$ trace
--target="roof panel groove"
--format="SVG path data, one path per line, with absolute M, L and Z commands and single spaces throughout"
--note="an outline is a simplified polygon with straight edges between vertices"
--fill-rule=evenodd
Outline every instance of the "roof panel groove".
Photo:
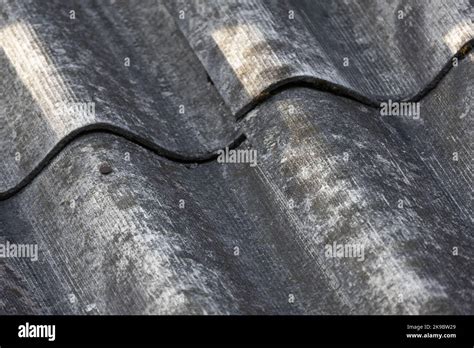
M 18 4 L 4 1 L 2 26 L 0 30 L 1 41 L 0 58 L 2 62 L 1 101 L 2 136 L 1 141 L 2 160 L 0 182 L 0 192 L 11 190 L 41 165 L 45 160 L 65 139 L 86 129 L 95 128 L 119 129 L 124 133 L 144 141 L 163 153 L 184 159 L 205 158 L 234 140 L 239 134 L 231 117 L 225 117 L 229 112 L 214 87 L 206 82 L 206 73 L 168 17 L 164 8 L 152 1 L 143 9 L 137 3 L 96 6 L 94 2 L 72 2 L 54 1 L 45 3 L 25 1 Z M 108 21 L 103 18 L 119 6 L 130 22 L 122 23 L 119 18 Z M 71 8 L 76 10 L 76 19 L 71 20 L 68 15 Z M 159 26 L 150 24 L 157 15 L 161 20 Z M 129 57 L 131 66 L 125 66 Z
M 419 98 L 441 72 L 445 72 L 452 57 L 468 42 L 474 38 L 474 29 L 471 22 L 472 8 L 468 1 L 449 2 L 441 0 L 427 2 L 395 1 L 388 4 L 384 1 L 374 1 L 362 4 L 356 1 L 222 1 L 211 4 L 200 0 L 188 1 L 166 1 L 177 23 L 212 78 L 224 99 L 237 117 L 246 111 L 253 100 L 283 80 L 300 80 L 327 81 L 342 89 L 376 102 L 390 98 L 394 100 Z M 179 11 L 183 11 L 183 19 L 178 18 Z
M 50 2 L 47 7 L 35 2 L 26 1 L 18 4 L 5 1 L 2 26 L 3 41 L 1 55 L 6 77 L 3 82 L 5 92 L 3 106 L 6 125 L 2 136 L 3 170 L 1 189 L 4 197 L 11 195 L 40 170 L 44 165 L 73 135 L 92 129 L 106 129 L 147 144 L 157 152 L 171 158 L 200 161 L 213 157 L 217 149 L 225 147 L 240 136 L 212 84 L 204 83 L 208 76 L 195 57 L 185 38 L 178 31 L 173 19 L 161 3 L 128 2 L 109 4 L 102 2 Z M 308 34 L 309 29 L 300 23 L 285 34 L 284 24 L 270 20 L 285 11 L 289 5 L 281 4 L 264 5 L 257 3 L 227 5 L 235 12 L 238 21 L 262 20 L 262 38 L 252 44 L 244 59 L 259 60 L 254 48 L 259 47 L 260 54 L 269 54 L 275 57 L 287 54 L 289 45 L 279 38 L 295 35 L 294 42 L 302 41 Z M 277 91 L 303 84 L 352 98 L 373 106 L 374 101 L 353 89 L 308 75 L 295 76 L 291 69 L 300 69 L 300 65 L 278 67 L 273 63 L 261 65 L 274 77 L 262 82 L 268 86 L 253 96 L 239 112 L 241 117 L 268 96 L 270 91 Z M 447 65 L 416 97 L 421 97 L 438 83 L 452 65 Z M 324 14 L 341 11 L 340 5 L 327 9 L 319 3 L 317 10 L 307 13 Z M 209 73 L 231 58 L 217 54 Z M 462 17 L 459 13 L 464 5 L 458 4 L 458 9 L 450 9 L 450 23 Z M 242 28 L 235 32 L 234 38 L 257 34 L 242 32 Z M 73 21 L 67 16 L 71 7 L 77 11 L 77 17 Z M 472 47 L 468 45 L 457 53 L 460 59 Z M 35 115 L 33 123 L 25 121 L 24 114 Z M 160 27 L 154 29 L 151 23 L 160 17 Z M 201 21 L 198 14 L 192 14 L 193 23 Z M 240 47 L 231 43 L 230 50 L 240 51 Z M 122 60 L 129 59 L 134 63 L 127 67 Z M 181 26 L 189 16 L 175 21 Z M 228 76 L 223 69 L 216 79 Z M 93 114 L 82 112 L 92 108 L 93 103 Z M 81 112 L 71 111 L 80 105 Z M 28 64 L 28 60 L 34 60 L 36 64 Z M 189 88 L 188 80 L 195 81 Z M 346 35 L 355 35 L 348 29 Z M 196 40 L 193 36 L 190 40 L 191 45 Z M 303 8 L 309 4 L 299 3 Z M 193 35 L 202 35 L 199 30 Z M 208 38 L 199 41 L 202 45 Z
M 0 201 L 0 243 L 31 243 L 39 246 L 38 262 L 23 258 L 0 258 L 0 313 L 21 314 L 472 314 L 473 283 L 469 276 L 474 262 L 471 206 L 472 166 L 470 153 L 474 55 L 469 49 L 444 77 L 443 66 L 472 32 L 462 24 L 470 9 L 461 1 L 453 7 L 436 0 L 431 7 L 408 1 L 395 1 L 383 7 L 379 1 L 368 2 L 365 11 L 358 2 L 223 2 L 220 8 L 209 2 L 186 3 L 185 18 L 179 19 L 179 4 L 168 13 L 161 2 L 149 1 L 100 2 L 88 1 L 17 2 L 0 0 L 1 72 L 0 121 L 1 179 L 10 183 L 20 179 L 22 187 Z M 414 93 L 437 85 L 418 102 L 418 115 L 382 115 L 381 109 L 344 97 L 379 97 L 378 93 Z M 240 134 L 230 148 L 255 155 L 256 163 L 222 163 L 213 152 Z M 56 102 L 85 102 L 96 102 L 95 115 L 57 114 Z M 352 53 L 349 71 L 334 68 L 349 48 Z M 339 245 L 355 246 L 354 255 L 339 257 L 335 251 Z M 233 113 L 242 102 L 248 114 L 237 122 Z M 295 23 L 280 19 L 288 14 L 289 6 L 295 6 Z M 405 23 L 393 17 L 399 8 L 408 12 Z M 345 89 L 334 90 L 336 76 L 347 83 Z M 242 73 L 238 81 L 228 74 L 229 66 Z M 276 87 L 274 93 L 263 99 L 260 91 Z M 209 49 L 210 37 L 222 46 Z M 75 8 L 76 21 L 69 19 L 69 9 Z M 226 24 L 217 35 L 211 29 Z M 433 60 L 420 61 L 430 51 Z M 250 90 L 248 103 L 241 97 Z M 182 165 L 199 160 L 201 165 Z
M 469 160 L 460 151 L 460 161 L 450 163 L 444 152 L 457 148 L 448 135 L 462 142 L 469 134 L 463 114 L 472 101 L 471 80 L 460 78 L 472 75 L 472 54 L 423 101 L 420 120 L 375 117 L 375 111 L 355 102 L 328 93 L 305 88 L 288 89 L 268 100 L 251 112 L 242 125 L 250 140 L 240 148 L 258 151 L 258 166 L 212 162 L 189 169 L 156 156 L 150 151 L 113 134 L 94 133 L 76 137 L 20 194 L 0 203 L 0 235 L 8 241 L 38 243 L 42 262 L 26 264 L 18 259 L 3 260 L 10 271 L 0 268 L 1 292 L 9 294 L 0 310 L 4 313 L 33 313 L 174 314 L 178 313 L 311 314 L 426 314 L 469 313 L 472 285 L 468 273 L 473 261 L 471 223 L 464 171 L 469 169 Z M 365 245 L 363 262 L 356 259 L 326 258 L 326 246 L 335 243 L 352 243 Z M 97 169 L 102 162 L 108 162 L 114 171 L 105 176 Z M 454 245 L 465 251 L 456 256 L 448 256 Z M 290 294 L 296 298 L 295 304 L 287 301 Z M 444 164 L 442 168 L 435 167 L 436 160 Z M 30 307 L 25 298 L 38 305 Z M 122 156 L 130 153 L 129 162 Z

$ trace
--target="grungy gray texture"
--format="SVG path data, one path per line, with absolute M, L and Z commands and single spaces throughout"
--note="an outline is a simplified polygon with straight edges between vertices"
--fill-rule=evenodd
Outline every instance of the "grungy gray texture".
M 37 168 L 41 167 L 48 155 L 55 152 L 64 143 L 85 129 L 109 129 L 148 144 L 159 152 L 180 159 L 191 159 L 209 156 L 214 151 L 227 145 L 237 135 L 229 111 L 212 85 L 206 82 L 206 73 L 196 57 L 189 52 L 188 44 L 176 30 L 174 23 L 162 5 L 151 4 L 147 7 L 141 2 L 123 2 L 120 7 L 101 2 L 79 1 L 70 3 L 62 1 L 48 1 L 47 5 L 40 1 L 2 1 L 0 21 L 0 50 L 2 102 L 0 106 L 4 121 L 1 130 L 2 160 L 0 182 L 0 192 L 12 190 Z M 78 101 L 95 103 L 95 113 L 61 113 L 61 107 Z M 69 12 L 73 7 L 77 20 L 70 20 Z M 126 58 L 130 59 L 130 68 L 124 64 Z M 14 156 L 21 153 L 22 160 L 18 161 Z
M 284 82 L 293 81 L 307 81 L 317 84 L 330 82 L 347 93 L 367 102 L 383 99 L 406 99 L 415 97 L 426 88 L 447 65 L 454 54 L 467 42 L 474 38 L 474 30 L 472 24 L 473 9 L 468 0 L 456 1 L 433 0 L 429 1 L 386 1 L 382 0 L 360 1 L 341 1 L 285 0 L 253 1 L 227 0 L 210 3 L 205 0 L 170 0 L 166 2 L 176 15 L 182 10 L 183 16 L 177 22 L 224 98 L 237 116 L 245 112 L 255 99 Z
M 39 261 L 22 258 L 0 258 L 0 314 L 474 314 L 474 244 L 472 206 L 472 113 L 474 70 L 472 7 L 468 1 L 202 1 L 0 1 L 0 243 L 38 244 Z M 417 117 L 382 116 L 376 102 L 390 99 L 418 101 L 421 110 Z M 215 153 L 229 144 L 237 150 L 256 151 L 258 164 L 218 162 Z M 364 245 L 364 257 L 327 258 L 326 245 Z M 62 113 L 60 106 L 76 102 L 95 102 L 94 114 Z

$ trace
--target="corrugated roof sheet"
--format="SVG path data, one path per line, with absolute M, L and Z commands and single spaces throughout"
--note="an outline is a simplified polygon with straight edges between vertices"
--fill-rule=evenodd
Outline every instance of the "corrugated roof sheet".
M 444 1 L 371 1 L 367 3 L 359 1 L 317 1 L 309 0 L 231 1 L 217 2 L 180 0 L 168 2 L 176 14 L 183 10 L 183 16 L 176 23 L 185 35 L 232 111 L 240 115 L 256 102 L 262 95 L 285 83 L 292 81 L 305 81 L 318 86 L 330 84 L 330 88 L 368 103 L 389 99 L 408 99 L 420 97 L 441 72 L 445 73 L 451 65 L 450 59 L 474 36 L 472 21 L 472 5 L 467 1 L 448 2 Z
M 291 1 L 268 2 L 52 1 L 0 1 L 0 58 L 1 62 L 0 131 L 0 243 L 38 244 L 39 261 L 22 258 L 0 258 L 0 312 L 44 314 L 194 314 L 472 314 L 473 295 L 471 125 L 473 91 L 472 6 L 467 2 L 415 2 Z M 382 117 L 378 102 L 390 99 L 419 101 L 420 115 Z M 230 149 L 256 151 L 258 165 L 217 161 L 218 150 L 230 145 Z M 364 254 L 357 257 L 328 257 L 326 246 L 362 244 Z M 65 105 L 93 102 L 94 112 L 67 111 Z

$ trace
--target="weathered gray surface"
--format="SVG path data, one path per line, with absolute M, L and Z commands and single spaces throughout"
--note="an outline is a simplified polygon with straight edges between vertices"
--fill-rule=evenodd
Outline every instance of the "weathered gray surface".
M 340 309 L 316 273 L 307 275 L 302 268 L 293 273 L 288 270 L 296 261 L 285 262 L 286 255 L 278 250 L 289 246 L 278 241 L 279 237 L 286 240 L 287 226 L 279 226 L 271 221 L 271 208 L 253 212 L 256 218 L 263 215 L 269 224 L 249 218 L 248 209 L 239 199 L 239 190 L 249 191 L 252 187 L 259 188 L 251 177 L 237 181 L 240 175 L 227 176 L 240 168 L 224 168 L 216 163 L 191 169 L 165 161 L 150 152 L 112 135 L 97 134 L 83 137 L 64 149 L 48 168 L 22 193 L 8 201 L 1 202 L 3 236 L 9 239 L 38 242 L 43 250 L 41 262 L 27 264 L 9 262 L 3 265 L 2 278 L 15 275 L 15 282 L 2 280 L 3 303 L 1 312 L 86 313 L 87 305 L 96 304 L 95 313 L 211 313 L 296 312 L 287 302 L 288 292 L 297 288 L 291 277 L 299 273 L 299 279 L 314 282 L 305 297 L 320 296 L 323 302 L 313 301 L 314 308 Z M 96 166 L 106 159 L 115 168 L 112 174 L 102 177 Z M 37 307 L 30 308 L 30 303 L 22 303 L 22 299 L 33 299 Z M 234 246 L 241 247 L 241 256 L 233 256 Z M 78 299 L 74 305 L 67 301 L 70 293 Z M 125 151 L 130 153 L 130 162 L 123 161 L 122 155 Z M 179 208 L 180 198 L 186 203 L 184 209 Z M 15 216 L 23 216 L 22 221 L 15 220 Z M 38 284 L 31 284 L 31 279 L 37 279 Z
M 252 146 L 259 153 L 259 165 L 210 163 L 191 168 L 165 160 L 136 145 L 111 135 L 98 133 L 79 138 L 69 146 L 20 194 L 0 204 L 4 239 L 40 244 L 41 259 L 39 263 L 9 262 L 4 265 L 2 291 L 7 294 L 3 306 L 4 312 L 65 313 L 84 313 L 91 308 L 94 313 L 384 313 L 472 313 L 473 236 L 469 202 L 462 176 L 451 170 L 449 186 L 436 168 L 419 155 L 435 138 L 413 140 L 399 129 L 359 103 L 309 89 L 291 89 L 272 98 L 250 114 L 244 128 Z M 456 122 L 467 97 L 465 86 L 446 81 L 438 88 L 441 95 L 451 90 L 460 93 L 450 109 L 440 109 L 436 93 L 428 100 L 419 125 L 437 118 L 437 112 Z M 365 244 L 365 260 L 324 258 L 324 245 L 334 242 Z M 96 167 L 107 160 L 115 170 L 107 176 L 101 175 Z M 458 78 L 472 71 L 472 62 L 464 61 L 457 71 Z M 461 171 L 469 171 L 468 162 L 460 162 Z M 451 255 L 453 246 L 462 250 L 458 256 Z M 297 299 L 293 305 L 288 303 L 289 293 Z M 463 197 L 453 203 L 451 193 Z M 457 133 L 463 138 L 463 127 L 459 125 Z M 130 152 L 130 163 L 122 157 Z M 76 303 L 67 302 L 72 293 Z M 237 245 L 241 255 L 233 255 Z M 25 301 L 33 299 L 36 307 Z M 185 208 L 178 206 L 182 198 Z M 28 284 L 30 278 L 39 283 Z
M 441 184 L 438 190 L 442 191 L 449 196 L 450 204 L 455 207 L 458 214 L 471 228 L 472 235 L 472 196 L 473 174 L 472 170 L 473 142 L 474 131 L 472 122 L 474 98 L 474 67 L 474 53 L 471 53 L 454 68 L 432 92 L 420 102 L 420 121 L 404 117 L 387 118 L 391 124 L 401 135 L 413 150 L 411 150 L 425 166 L 427 171 Z M 431 198 L 436 200 L 435 195 Z
M 325 1 L 303 0 L 243 1 L 229 0 L 212 2 L 197 0 L 171 0 L 166 3 L 171 9 L 171 14 L 179 18 L 180 11 L 184 11 L 184 17 L 176 22 L 187 38 L 232 111 L 239 116 L 263 93 L 289 81 L 308 81 L 321 86 L 322 81 L 337 85 L 338 89 L 364 100 L 401 99 L 415 97 L 427 87 L 446 66 L 454 54 L 465 44 L 474 38 L 474 31 L 471 20 L 473 12 L 469 1 L 445 1 L 441 0 L 425 1 Z M 398 19 L 398 10 L 404 11 L 403 19 Z M 345 67 L 344 60 L 347 56 L 349 65 Z
M 381 117 L 379 109 L 331 93 L 295 86 L 280 91 L 266 100 L 250 99 L 255 107 L 238 123 L 220 98 L 217 89 L 233 111 L 244 100 L 237 94 L 227 97 L 234 80 L 227 75 L 223 57 L 201 66 L 193 52 L 203 59 L 196 37 L 188 37 L 192 50 L 157 2 L 52 2 L 42 7 L 39 2 L 3 2 L 0 8 L 2 57 L 0 111 L 1 180 L 11 186 L 23 180 L 24 188 L 0 199 L 0 243 L 39 243 L 39 261 L 0 258 L 0 313 L 67 314 L 229 314 L 473 314 L 473 298 L 472 149 L 473 53 L 468 54 L 421 102 L 420 120 L 394 116 Z M 372 39 L 384 31 L 373 22 L 364 35 L 369 53 L 382 56 L 383 64 L 353 67 L 352 76 L 360 75 L 360 83 L 350 87 L 361 93 L 416 93 L 450 58 L 438 35 L 460 19 L 453 11 L 466 5 L 459 3 L 429 16 L 430 7 L 412 12 L 423 19 L 423 27 L 407 29 L 407 38 L 425 30 L 430 39 L 419 45 L 432 45 L 433 62 L 414 59 L 425 55 L 421 49 L 387 58 Z M 343 11 L 342 3 L 298 3 L 298 13 L 304 9 L 307 19 L 320 15 L 322 31 L 318 35 L 306 21 L 291 30 L 293 34 L 328 44 L 313 48 L 335 56 L 325 62 L 337 62 L 336 38 L 342 42 L 353 35 L 351 21 L 361 10 L 352 2 L 341 15 L 349 29 L 324 17 L 325 11 Z M 257 150 L 258 166 L 219 163 L 212 160 L 195 166 L 178 162 L 183 158 L 204 158 L 242 132 L 248 139 L 238 148 Z M 85 120 L 51 113 L 50 104 L 69 98 L 66 91 L 81 101 L 92 95 L 98 103 L 96 118 Z M 363 244 L 366 258 L 326 258 L 324 246 L 333 242 Z M 242 4 L 232 13 L 244 13 L 237 22 L 286 11 L 284 2 L 269 6 Z M 274 53 L 294 69 L 302 68 L 297 54 L 290 63 L 286 39 Z M 32 49 L 24 31 L 6 26 L 18 17 L 37 38 Z M 385 69 L 396 78 L 413 79 L 378 85 Z M 399 33 L 388 45 L 407 49 L 404 36 Z M 141 63 L 123 72 L 123 55 Z M 264 86 L 266 80 L 249 74 L 249 86 Z M 66 13 L 75 5 L 78 20 L 71 27 Z M 374 2 L 369 4 L 368 14 L 388 12 Z M 99 165 L 107 161 L 114 171 L 107 175 L 100 174 Z M 443 16 L 446 27 L 430 27 L 427 23 L 436 21 Z M 11 160 L 17 151 L 25 154 L 19 164 Z M 4 52 L 28 52 L 28 60 Z M 208 20 L 211 24 L 221 21 L 217 11 Z M 186 113 L 177 115 L 181 99 L 186 106 Z M 401 71 L 412 64 L 417 76 Z M 324 62 L 316 62 L 313 68 L 324 72 Z M 52 60 L 33 65 L 31 58 Z M 218 88 L 207 82 L 206 69 Z M 87 125 L 97 131 L 81 134 Z M 264 47 L 249 52 L 268 54 Z M 55 88 L 60 77 L 66 87 Z M 59 150 L 49 164 L 44 160 Z M 45 167 L 32 171 L 41 161 Z M 259 11 L 244 11 L 255 5 Z M 281 32 L 270 37 L 279 40 Z
M 2 1 L 0 8 L 0 61 L 2 72 L 0 83 L 1 95 L 0 111 L 2 124 L 1 131 L 0 193 L 14 189 L 34 170 L 41 167 L 47 157 L 63 143 L 85 129 L 110 129 L 146 143 L 159 152 L 177 158 L 192 159 L 204 158 L 217 149 L 225 146 L 237 136 L 232 119 L 217 92 L 207 80 L 206 73 L 168 16 L 163 6 L 155 2 L 124 2 L 112 5 L 101 2 L 79 1 L 75 2 L 53 1 Z M 95 115 L 76 113 L 64 114 L 60 107 L 75 102 L 95 102 Z M 76 20 L 71 20 L 68 14 L 72 8 L 76 11 Z M 130 67 L 123 65 L 126 57 L 130 57 Z M 180 114 L 180 105 L 184 106 L 184 112 Z M 17 160 L 17 153 L 22 157 Z

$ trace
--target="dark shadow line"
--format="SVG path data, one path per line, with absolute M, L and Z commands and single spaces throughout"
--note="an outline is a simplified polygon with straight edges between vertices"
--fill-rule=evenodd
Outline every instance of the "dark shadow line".
M 266 88 L 257 96 L 241 109 L 235 113 L 236 120 L 241 120 L 258 105 L 273 96 L 291 88 L 307 88 L 319 91 L 331 93 L 331 94 L 353 100 L 372 108 L 376 109 L 380 107 L 380 103 L 385 102 L 390 98 L 394 102 L 418 102 L 429 94 L 432 90 L 436 88 L 453 67 L 453 59 L 456 58 L 461 61 L 471 52 L 474 45 L 474 39 L 471 39 L 460 48 L 448 61 L 437 74 L 432 81 L 424 87 L 414 96 L 398 100 L 385 96 L 377 96 L 374 100 L 352 89 L 326 80 L 307 75 L 293 76 L 279 81 L 272 84 Z
M 19 192 L 37 177 L 45 167 L 47 167 L 60 152 L 71 143 L 84 136 L 95 133 L 110 134 L 127 140 L 138 146 L 152 152 L 162 158 L 173 162 L 185 165 L 189 168 L 193 168 L 197 165 L 209 163 L 215 161 L 219 155 L 218 152 L 226 148 L 230 149 L 234 149 L 240 146 L 247 138 L 243 133 L 233 140 L 226 146 L 201 155 L 191 156 L 180 155 L 159 146 L 152 142 L 116 126 L 104 123 L 98 123 L 79 128 L 71 132 L 57 143 L 40 162 L 35 168 L 31 171 L 17 184 L 13 187 L 3 192 L 0 192 L 0 201 L 6 200 Z
M 79 137 L 92 133 L 107 133 L 124 138 L 141 147 L 146 149 L 167 160 L 190 166 L 212 162 L 217 159 L 219 149 L 206 153 L 193 156 L 182 155 L 165 149 L 146 139 L 114 125 L 103 123 L 97 123 L 76 129 L 60 140 L 38 165 L 17 184 L 12 188 L 0 193 L 0 201 L 8 199 L 20 191 L 27 185 L 58 155 L 60 151 Z M 279 81 L 271 85 L 236 114 L 237 121 L 241 121 L 255 108 L 273 96 L 292 88 L 306 88 L 326 92 L 352 100 L 356 101 L 374 109 L 379 108 L 381 103 L 385 99 L 374 100 L 346 87 L 324 80 L 308 76 L 297 76 Z M 471 39 L 459 49 L 457 53 L 450 59 L 431 82 L 412 98 L 399 100 L 406 102 L 418 102 L 434 90 L 453 67 L 452 61 L 455 57 L 460 61 L 470 53 L 474 44 L 474 39 Z M 223 148 L 234 149 L 238 147 L 248 138 L 242 133 Z

